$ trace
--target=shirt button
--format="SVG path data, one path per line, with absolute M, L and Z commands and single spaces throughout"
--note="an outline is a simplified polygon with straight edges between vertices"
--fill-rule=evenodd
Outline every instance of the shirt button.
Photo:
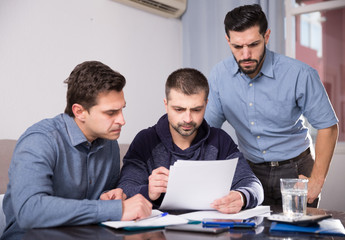
M 267 152 L 265 150 L 261 152 L 264 154 Z
M 253 121 L 249 124 L 254 125 L 254 121 Z
M 251 83 L 248 85 L 251 87 L 254 85 Z
M 249 103 L 249 106 L 252 106 L 253 104 L 254 103 Z
M 260 139 L 260 136 L 257 136 L 257 139 Z

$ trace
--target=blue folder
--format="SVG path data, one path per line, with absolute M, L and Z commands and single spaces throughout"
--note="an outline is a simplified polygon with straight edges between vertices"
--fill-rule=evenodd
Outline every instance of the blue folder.
M 345 231 L 344 227 L 339 219 L 325 219 L 312 226 L 301 226 L 290 224 L 274 222 L 271 224 L 270 231 L 271 232 L 279 231 L 280 232 L 301 232 L 308 233 L 321 234 L 334 235 L 341 236 L 345 236 Z

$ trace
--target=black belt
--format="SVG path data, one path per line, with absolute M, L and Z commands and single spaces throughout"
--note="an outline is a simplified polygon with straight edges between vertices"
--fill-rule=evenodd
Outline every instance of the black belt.
M 290 163 L 291 163 L 295 162 L 304 157 L 310 154 L 310 148 L 307 148 L 306 150 L 296 157 L 287 160 L 281 161 L 266 162 L 260 163 L 254 163 L 252 164 L 259 165 L 266 165 L 272 167 L 276 167 Z

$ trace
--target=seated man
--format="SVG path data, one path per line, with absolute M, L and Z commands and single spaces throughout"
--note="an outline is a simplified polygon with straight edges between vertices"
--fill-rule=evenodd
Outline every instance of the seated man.
M 196 70 L 187 68 L 175 71 L 168 77 L 165 90 L 166 94 L 164 101 L 167 114 L 161 117 L 156 125 L 138 133 L 124 158 L 124 164 L 122 169 L 118 186 L 129 196 L 140 193 L 153 203 L 156 208 L 160 206 L 167 188 L 170 167 L 178 159 L 199 161 L 206 160 L 219 160 L 239 158 L 231 188 L 229 194 L 219 199 L 215 199 L 211 206 L 221 212 L 226 213 L 237 213 L 243 208 L 252 208 L 262 203 L 263 199 L 263 189 L 261 183 L 255 176 L 230 136 L 221 129 L 210 127 L 204 119 L 204 115 L 208 98 L 209 88 L 207 80 L 203 74 Z
M 2 239 L 15 239 L 23 229 L 51 227 L 65 225 L 77 225 L 97 223 L 108 220 L 129 220 L 147 217 L 151 214 L 152 204 L 141 195 L 137 195 L 127 200 L 122 201 L 124 197 L 121 189 L 112 190 L 115 195 L 111 198 L 118 200 L 105 201 L 99 200 L 101 194 L 105 191 L 114 188 L 119 176 L 120 164 L 119 147 L 117 141 L 122 127 L 125 123 L 122 111 L 126 103 L 124 97 L 123 88 L 126 82 L 124 77 L 107 66 L 99 62 L 92 61 L 80 64 L 74 69 L 66 81 L 68 85 L 67 96 L 67 105 L 64 113 L 50 119 L 46 119 L 33 125 L 20 137 L 14 151 L 9 171 L 9 184 L 4 199 L 3 207 L 6 218 L 6 227 Z

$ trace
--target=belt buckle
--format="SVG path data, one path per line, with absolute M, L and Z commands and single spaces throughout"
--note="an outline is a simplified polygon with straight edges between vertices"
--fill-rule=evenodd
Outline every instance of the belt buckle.
M 278 167 L 279 166 L 279 162 L 277 161 L 273 161 L 275 162 L 269 162 L 269 166 L 272 167 Z

